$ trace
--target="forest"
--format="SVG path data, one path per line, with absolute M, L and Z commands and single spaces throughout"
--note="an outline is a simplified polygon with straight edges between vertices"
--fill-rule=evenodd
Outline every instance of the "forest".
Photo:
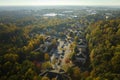
M 81 7 L 67 8 L 69 7 L 61 8 L 55 8 L 47 9 L 49 8 L 44 9 L 38 8 L 39 9 L 31 8 L 18 9 L 14 8 L 10 10 L 4 8 L 0 8 L 0 65 L 0 80 L 119 80 L 120 78 L 120 35 L 120 8 L 102 7 Z

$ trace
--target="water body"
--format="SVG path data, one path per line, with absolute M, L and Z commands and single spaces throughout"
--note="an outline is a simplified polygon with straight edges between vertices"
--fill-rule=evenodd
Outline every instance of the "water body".
M 64 16 L 64 14 L 60 14 L 54 13 L 49 13 L 42 15 L 48 17 L 60 16 Z
M 53 17 L 58 15 L 55 13 L 46 13 L 48 14 L 45 14 L 42 16 Z

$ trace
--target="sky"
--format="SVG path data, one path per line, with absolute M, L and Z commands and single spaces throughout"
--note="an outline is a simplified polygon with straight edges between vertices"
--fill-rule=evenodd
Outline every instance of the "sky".
M 31 6 L 29 5 L 33 6 L 37 6 L 50 5 L 54 5 L 52 6 L 57 5 L 94 5 L 92 6 L 97 5 L 112 6 L 120 6 L 120 0 L 0 0 L 0 6 L 17 6 L 15 5 L 20 6 Z

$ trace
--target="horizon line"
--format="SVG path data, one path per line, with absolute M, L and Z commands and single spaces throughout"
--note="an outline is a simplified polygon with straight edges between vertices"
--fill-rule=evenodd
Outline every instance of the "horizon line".
M 38 6 L 100 6 L 100 7 L 104 6 L 102 7 L 107 6 L 105 7 L 109 6 L 107 7 L 112 6 L 110 7 L 114 6 L 112 7 L 116 6 L 114 7 L 120 7 L 120 5 L 5 5 L 0 5 L 0 7 L 8 7 L 6 6 L 11 7 L 9 6 L 13 7 L 11 6 L 15 7 L 13 6 L 20 6 L 18 7 L 22 6 L 20 7 L 24 6 L 28 7 L 27 6 L 29 7 L 30 6 L 32 7 L 33 6 L 33 7 Z

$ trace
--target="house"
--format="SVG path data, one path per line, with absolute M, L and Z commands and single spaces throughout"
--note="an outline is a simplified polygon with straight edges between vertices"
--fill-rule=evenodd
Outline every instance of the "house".
M 76 62 L 82 62 L 83 65 L 86 61 L 86 59 L 85 58 L 76 57 L 75 63 Z
M 48 71 L 48 70 L 40 74 L 39 76 L 43 76 L 41 77 L 45 76 L 50 78 L 50 80 L 54 78 L 56 78 L 56 80 L 70 80 L 70 79 L 66 74 L 64 71 L 65 70 L 60 69 L 59 71 L 55 70 L 52 70 Z
M 79 66 L 85 65 L 83 64 L 86 62 L 87 56 L 82 52 L 77 54 L 76 54 L 74 59 L 73 62 L 75 64 Z
M 75 60 L 73 60 L 73 63 L 78 66 L 83 66 L 85 64 L 86 60 L 84 57 L 75 57 Z

